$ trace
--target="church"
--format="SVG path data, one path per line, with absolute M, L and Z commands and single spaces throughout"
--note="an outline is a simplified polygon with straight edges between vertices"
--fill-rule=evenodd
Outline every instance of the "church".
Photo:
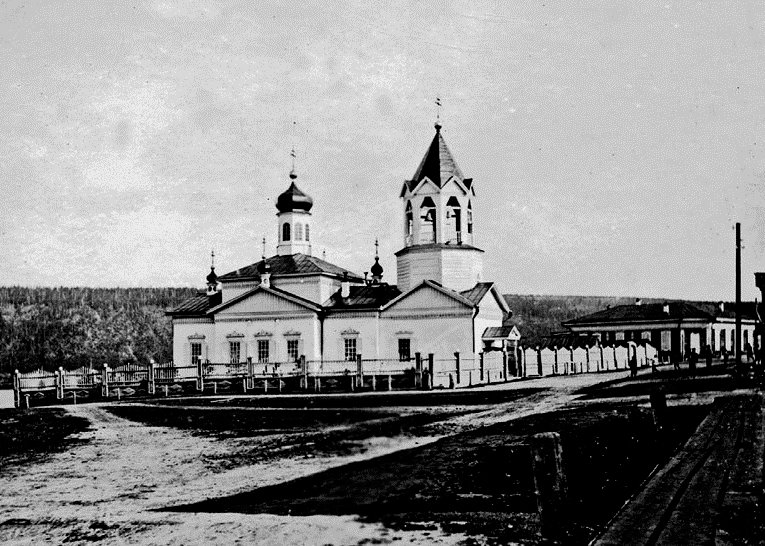
M 332 368 L 333 364 L 363 359 L 380 362 L 409 362 L 417 354 L 433 354 L 436 359 L 453 359 L 456 352 L 473 359 L 483 352 L 516 347 L 521 334 L 515 327 L 502 326 L 511 313 L 496 284 L 484 280 L 482 270 L 484 251 L 477 247 L 473 224 L 476 196 L 474 181 L 464 176 L 453 157 L 441 133 L 441 124 L 435 123 L 435 135 L 412 178 L 403 183 L 400 190 L 402 247 L 395 254 L 397 261 L 397 285 L 388 283 L 376 251 L 369 278 L 328 262 L 313 255 L 312 222 L 313 199 L 299 188 L 293 164 L 288 188 L 277 198 L 278 243 L 275 256 L 263 256 L 260 261 L 218 276 L 213 263 L 207 278 L 207 289 L 167 312 L 173 323 L 173 359 L 177 366 L 206 362 L 235 364 L 245 362 L 288 367 L 303 359 L 316 371 Z

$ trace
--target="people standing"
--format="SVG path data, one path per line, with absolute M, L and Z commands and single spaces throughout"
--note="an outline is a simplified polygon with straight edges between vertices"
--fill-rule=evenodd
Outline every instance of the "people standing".
M 713 365 L 712 364 L 713 354 L 710 346 L 709 345 L 705 345 L 704 352 L 706 367 L 709 368 Z
M 697 351 L 695 347 L 691 349 L 691 352 L 689 358 L 689 368 L 691 375 L 695 375 L 696 367 L 698 360 L 699 356 Z

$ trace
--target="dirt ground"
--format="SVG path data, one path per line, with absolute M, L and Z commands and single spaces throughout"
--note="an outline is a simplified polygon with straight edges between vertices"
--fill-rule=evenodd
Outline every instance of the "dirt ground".
M 101 404 L 66 406 L 69 414 L 89 420 L 91 428 L 72 437 L 76 441 L 64 451 L 51 453 L 42 460 L 4 464 L 0 472 L 0 541 L 4 544 L 114 542 L 133 544 L 200 544 L 217 543 L 308 544 L 429 543 L 439 544 L 482 543 L 482 537 L 470 530 L 429 521 L 422 525 L 395 525 L 336 510 L 334 514 L 250 513 L 198 511 L 179 512 L 166 509 L 242 494 L 302 478 L 426 446 L 452 436 L 548 412 L 590 403 L 579 399 L 578 390 L 625 376 L 622 372 L 521 381 L 475 389 L 473 397 L 460 391 L 461 401 L 430 394 L 419 400 L 408 393 L 390 393 L 385 404 L 375 404 L 374 395 L 316 396 L 314 404 L 334 411 L 318 413 L 307 423 L 285 416 L 274 427 L 273 418 L 291 411 L 287 407 L 264 415 L 262 407 L 287 405 L 284 398 L 219 397 L 172 402 L 174 406 L 148 405 L 125 405 L 111 409 Z M 182 418 L 218 405 L 231 426 L 216 431 L 213 418 L 207 429 L 182 427 Z M 678 395 L 681 402 L 702 403 L 712 399 L 713 393 Z M 351 406 L 359 410 L 357 415 L 346 413 Z

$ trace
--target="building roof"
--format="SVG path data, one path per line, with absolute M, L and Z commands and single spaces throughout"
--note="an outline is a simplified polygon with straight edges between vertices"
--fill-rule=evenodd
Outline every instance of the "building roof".
M 424 178 L 428 178 L 440 188 L 452 177 L 456 177 L 461 182 L 469 189 L 472 183 L 472 179 L 466 179 L 458 166 L 445 141 L 440 131 L 440 126 L 436 124 L 436 133 L 429 147 L 411 180 L 405 181 L 405 185 L 411 192 Z
M 487 327 L 484 331 L 482 335 L 482 339 L 505 339 L 509 337 L 512 332 L 515 328 L 515 326 L 509 325 L 504 325 L 499 327 Z
M 176 316 L 204 316 L 208 310 L 220 304 L 222 300 L 222 292 L 217 292 L 212 296 L 208 296 L 203 292 L 199 292 L 198 294 L 185 300 L 175 307 L 166 312 L 167 315 Z
M 376 309 L 381 307 L 400 295 L 401 291 L 394 285 L 390 285 L 386 283 L 358 286 L 354 285 L 350 286 L 350 290 L 348 298 L 342 298 L 340 289 L 330 297 L 330 299 L 322 306 L 332 311 L 347 309 Z
M 466 290 L 460 292 L 461 295 L 475 304 L 478 304 L 482 300 L 486 293 L 490 291 L 493 285 L 493 282 L 478 282 L 473 288 Z
M 323 274 L 340 277 L 347 273 L 351 281 L 361 281 L 362 277 L 339 266 L 330 263 L 313 256 L 298 253 L 290 255 L 274 256 L 264 259 L 270 268 L 271 276 L 302 274 Z M 220 276 L 218 280 L 222 282 L 254 279 L 259 278 L 259 269 L 264 260 L 255 263 Z
M 622 305 L 609 308 L 581 317 L 564 322 L 564 326 L 574 326 L 590 324 L 611 323 L 623 323 L 653 321 L 670 321 L 692 319 L 697 319 L 710 321 L 714 320 L 714 316 L 694 305 L 686 302 L 671 302 L 667 304 L 661 303 Z M 664 305 L 668 305 L 669 313 L 664 312 Z
M 693 305 L 717 318 L 722 318 L 735 319 L 735 312 L 736 306 L 735 302 L 694 302 Z M 741 309 L 741 315 L 744 320 L 756 320 L 756 311 L 755 302 L 742 302 Z

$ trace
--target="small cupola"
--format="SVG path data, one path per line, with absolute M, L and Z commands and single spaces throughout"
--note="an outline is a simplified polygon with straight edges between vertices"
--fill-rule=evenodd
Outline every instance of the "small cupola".
M 278 237 L 277 254 L 281 256 L 299 254 L 311 255 L 311 210 L 313 206 L 313 199 L 297 187 L 296 181 L 297 177 L 295 166 L 295 153 L 293 148 L 292 154 L 293 164 L 289 176 L 291 181 L 288 189 L 278 196 L 276 203 L 278 222 Z
M 214 259 L 215 256 L 214 249 L 211 253 L 211 264 L 210 273 L 206 277 L 207 291 L 207 295 L 211 296 L 217 293 L 219 284 L 217 280 L 219 278 L 215 272 Z
M 374 264 L 370 267 L 370 272 L 372 276 L 372 280 L 373 284 L 380 284 L 382 280 L 383 272 L 383 268 L 379 262 L 379 242 L 376 238 L 375 243 L 375 260 Z

